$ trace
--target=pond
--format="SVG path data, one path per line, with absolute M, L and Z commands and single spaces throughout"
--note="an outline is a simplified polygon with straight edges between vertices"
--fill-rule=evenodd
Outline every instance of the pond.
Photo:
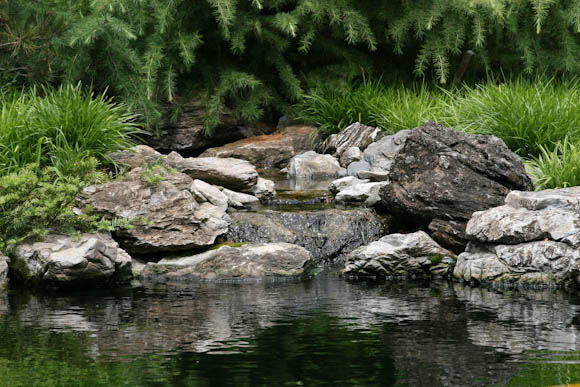
M 326 268 L 320 275 L 306 282 L 205 283 L 190 287 L 156 287 L 70 294 L 32 294 L 19 289 L 0 296 L 0 386 L 308 386 L 312 385 L 355 386 L 542 386 L 580 383 L 580 297 L 570 292 L 549 290 L 523 291 L 473 288 L 446 281 L 414 282 L 353 282 L 340 279 L 333 268 Z

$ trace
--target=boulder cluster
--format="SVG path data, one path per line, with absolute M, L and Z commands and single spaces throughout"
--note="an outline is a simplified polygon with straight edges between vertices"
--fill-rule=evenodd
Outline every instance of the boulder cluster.
M 322 261 L 344 262 L 343 275 L 350 277 L 370 276 L 390 278 L 423 276 L 452 278 L 473 283 L 524 286 L 562 286 L 578 284 L 580 267 L 580 187 L 535 192 L 521 160 L 497 137 L 462 133 L 430 121 L 417 128 L 386 136 L 381 130 L 356 123 L 318 144 L 311 139 L 316 129 L 302 125 L 292 125 L 212 148 L 189 149 L 200 157 L 186 157 L 157 143 L 158 148 L 172 151 L 167 156 L 144 144 L 131 151 L 111 154 L 112 159 L 130 169 L 121 179 L 88 187 L 77 197 L 76 209 L 114 220 L 122 219 L 132 224 L 109 233 L 90 233 L 73 236 L 49 234 L 41 241 L 20 244 L 8 256 L 0 255 L 0 290 L 7 287 L 8 276 L 44 286 L 63 287 L 90 287 L 128 283 L 134 280 L 154 283 L 301 277 Z M 289 187 L 330 192 L 311 201 L 276 199 L 277 191 Z M 281 168 L 288 180 L 275 182 L 261 177 L 256 167 Z M 319 208 L 283 209 L 279 206 L 318 202 Z

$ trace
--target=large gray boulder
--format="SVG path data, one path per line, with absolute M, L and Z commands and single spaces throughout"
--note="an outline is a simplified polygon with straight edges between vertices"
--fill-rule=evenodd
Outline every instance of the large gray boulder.
M 299 246 L 286 243 L 262 243 L 235 247 L 225 246 L 215 250 L 211 250 L 197 255 L 173 259 L 164 259 L 156 263 L 149 263 L 145 268 L 142 275 L 144 281 L 160 282 L 185 281 L 246 279 L 250 278 L 259 279 L 267 277 L 297 277 L 304 274 L 312 262 L 312 256 L 307 250 Z
M 373 142 L 377 139 L 381 133 L 380 129 L 364 125 L 358 122 L 352 124 L 340 132 L 329 136 L 323 143 L 321 147 L 322 154 L 323 153 L 331 154 L 339 158 L 340 158 L 346 150 L 353 147 L 357 147 L 360 150 L 364 150 Z
M 398 215 L 412 218 L 426 226 L 435 218 L 467 222 L 474 212 L 500 205 L 511 190 L 531 190 L 533 186 L 524 169 L 524 165 L 517 155 L 509 150 L 502 140 L 494 136 L 472 135 L 457 131 L 432 122 L 428 122 L 422 126 L 387 137 L 370 145 L 365 152 L 365 159 L 371 164 L 371 168 L 389 171 L 389 183 L 382 188 L 380 194 L 383 207 Z
M 349 254 L 343 271 L 345 275 L 364 276 L 379 276 L 383 277 L 390 276 L 429 275 L 447 275 L 451 273 L 456 258 L 453 253 L 441 247 L 424 232 L 420 231 L 410 234 L 390 234 L 366 246 L 358 248 Z
M 289 159 L 299 154 L 310 150 L 313 139 L 316 133 L 316 127 L 305 125 L 291 125 L 268 135 L 262 135 L 244 139 L 224 145 L 220 147 L 208 149 L 199 156 L 202 157 L 210 157 L 233 158 L 246 160 L 254 165 L 262 167 L 282 167 L 286 165 Z
M 454 273 L 454 277 L 469 281 L 524 285 L 545 285 L 552 286 L 578 283 L 578 276 L 580 272 L 580 187 L 533 192 L 514 191 L 509 193 L 505 200 L 505 205 L 474 213 L 466 228 L 467 237 L 472 239 L 466 251 L 459 256 L 458 263 Z
M 110 219 L 121 218 L 134 222 L 134 229 L 122 229 L 116 232 L 115 236 L 123 248 L 132 254 L 146 254 L 159 252 L 198 249 L 213 245 L 217 237 L 227 232 L 230 220 L 224 209 L 213 204 L 208 200 L 201 203 L 201 193 L 195 200 L 192 190 L 197 192 L 192 179 L 183 173 L 175 173 L 163 176 L 161 181 L 153 183 L 142 180 L 142 169 L 134 169 L 125 180 L 90 186 L 84 189 L 77 199 L 77 205 L 81 208 L 90 207 L 93 213 Z
M 388 232 L 388 220 L 377 217 L 372 211 L 365 209 L 342 210 L 338 209 L 329 209 L 320 211 L 285 212 L 269 210 L 258 212 L 231 212 L 232 223 L 227 234 L 227 239 L 236 242 L 285 242 L 299 245 L 305 248 L 318 260 L 340 257 L 363 244 L 377 240 Z
M 221 186 L 236 191 L 251 193 L 252 188 L 255 186 L 258 180 L 258 174 L 256 168 L 248 161 L 232 158 L 202 157 L 204 158 L 184 158 L 175 152 L 171 152 L 166 159 L 166 164 L 180 172 L 184 173 L 194 179 L 199 179 L 211 184 Z
M 319 154 L 313 151 L 309 151 L 291 158 L 286 168 L 288 176 L 292 178 L 308 178 L 315 179 L 331 177 L 340 177 L 346 175 L 346 169 L 341 167 L 337 159 L 330 155 L 325 155 Z
M 8 274 L 10 259 L 6 256 L 4 256 L 1 252 L 0 255 L 0 293 L 7 289 L 8 283 Z
M 71 287 L 91 287 L 122 283 L 127 283 L 132 279 L 131 258 L 112 238 L 109 233 L 86 233 L 77 237 L 53 234 L 45 236 L 42 241 L 38 242 L 20 244 L 15 248 L 10 266 L 14 276 L 24 281 L 41 286 L 64 288 Z

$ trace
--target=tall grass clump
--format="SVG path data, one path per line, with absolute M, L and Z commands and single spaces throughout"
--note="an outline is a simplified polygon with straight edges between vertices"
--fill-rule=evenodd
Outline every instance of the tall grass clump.
M 547 189 L 571 187 L 580 185 L 580 147 L 578 143 L 574 143 L 567 138 L 558 143 L 551 150 L 544 146 L 540 146 L 540 154 L 531 159 L 526 161 L 527 170 L 533 181 L 536 190 Z
M 400 86 L 385 88 L 384 93 L 380 97 L 376 99 L 378 103 L 370 105 L 370 115 L 378 127 L 391 134 L 395 133 L 401 130 L 412 129 L 421 125 L 429 120 L 441 122 L 441 118 L 445 116 L 445 109 L 448 105 L 447 100 L 452 99 L 452 94 L 444 93 L 441 89 L 432 87 L 422 84 L 409 87 Z
M 379 103 L 385 92 L 384 86 L 378 81 L 364 79 L 360 85 L 350 84 L 342 87 L 330 86 L 320 86 L 304 97 L 304 101 L 298 105 L 297 118 L 315 124 L 321 136 L 326 137 L 331 134 L 339 132 L 354 122 L 358 122 L 372 126 L 376 126 L 376 122 L 371 114 L 371 108 Z
M 324 87 L 316 89 L 310 94 L 306 96 L 304 102 L 298 106 L 298 118 L 315 124 L 319 130 L 319 134 L 323 137 L 339 132 L 354 122 L 358 122 L 371 126 L 379 127 L 389 133 L 394 133 L 404 129 L 410 129 L 419 126 L 428 120 L 435 120 L 444 115 L 442 109 L 448 105 L 443 102 L 450 98 L 450 94 L 445 93 L 435 87 L 429 87 L 423 84 L 406 87 L 402 85 L 386 86 L 379 81 L 365 79 L 361 85 L 342 88 Z
M 82 91 L 81 86 L 64 85 L 56 89 L 48 87 L 15 92 L 4 92 L 0 97 L 0 174 L 14 172 L 32 163 L 39 168 L 46 167 L 55 167 L 58 173 L 62 175 L 73 173 L 75 163 L 92 156 L 100 162 L 111 162 L 106 153 L 127 149 L 134 145 L 135 137 L 143 133 L 135 121 L 135 115 L 129 113 L 123 105 L 114 104 L 111 99 L 101 94 L 96 95 Z
M 520 77 L 499 83 L 493 80 L 473 87 L 466 86 L 448 106 L 449 117 L 445 118 L 445 123 L 457 129 L 472 133 L 489 134 L 502 138 L 508 147 L 523 157 L 536 157 L 542 154 L 543 150 L 551 151 L 566 138 L 573 142 L 580 139 L 580 85 L 577 79 L 560 82 L 550 78 L 538 77 L 532 81 Z

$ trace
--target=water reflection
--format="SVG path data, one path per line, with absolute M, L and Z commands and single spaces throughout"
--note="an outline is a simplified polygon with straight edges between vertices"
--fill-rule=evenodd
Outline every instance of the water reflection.
M 505 385 L 533 373 L 526 368 L 513 367 L 513 363 L 526 364 L 536 350 L 576 351 L 580 346 L 579 329 L 580 314 L 577 295 L 558 291 L 505 291 L 465 287 L 458 283 L 350 282 L 340 280 L 330 270 L 310 282 L 282 283 L 203 284 L 191 287 L 172 288 L 156 287 L 102 294 L 96 293 L 77 295 L 33 295 L 21 293 L 0 296 L 0 321 L 7 325 L 5 335 L 17 336 L 23 332 L 60 337 L 75 337 L 88 359 L 115 364 L 118 360 L 144 363 L 139 367 L 157 367 L 163 379 L 172 373 L 163 367 L 177 367 L 180 372 L 209 382 L 196 361 L 229 377 L 240 385 L 269 385 L 288 382 L 314 384 L 327 380 L 340 384 L 369 385 L 383 379 L 382 385 L 433 385 L 450 386 Z M 8 339 L 0 333 L 0 358 Z M 274 374 L 256 369 L 275 370 Z M 224 374 L 227 365 L 232 372 Z

